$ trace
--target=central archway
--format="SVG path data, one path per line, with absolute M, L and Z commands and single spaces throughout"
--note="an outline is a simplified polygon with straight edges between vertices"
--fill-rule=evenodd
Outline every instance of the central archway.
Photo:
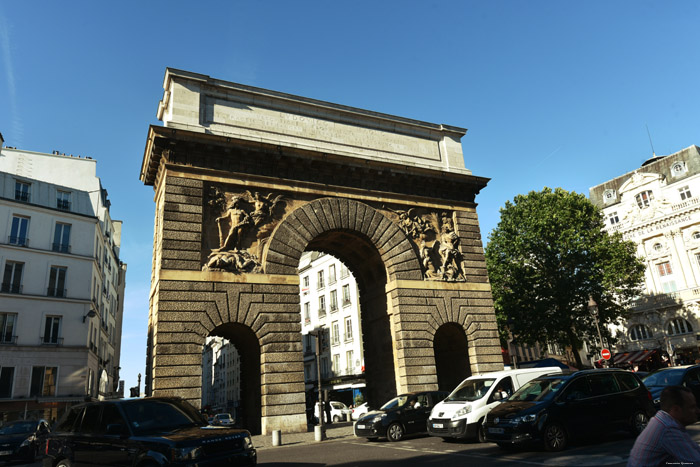
M 435 363 L 438 382 L 438 389 L 444 391 L 452 391 L 462 381 L 471 375 L 469 362 L 468 343 L 464 330 L 458 323 L 448 322 L 439 327 L 435 334 L 434 343 Z

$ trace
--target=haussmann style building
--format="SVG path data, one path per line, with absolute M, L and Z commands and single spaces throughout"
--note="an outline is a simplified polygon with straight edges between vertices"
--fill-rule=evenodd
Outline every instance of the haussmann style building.
M 607 232 L 620 232 L 624 239 L 637 243 L 638 254 L 646 263 L 644 294 L 635 302 L 625 325 L 614 329 L 618 340 L 612 361 L 616 365 L 638 365 L 646 369 L 665 364 L 667 359 L 672 364 L 694 363 L 700 356 L 698 349 L 700 302 L 700 148 L 694 145 L 668 156 L 654 156 L 635 170 L 591 188 L 590 199 L 603 210 Z
M 0 291 L 0 417 L 4 420 L 37 417 L 52 419 L 59 417 L 67 406 L 89 399 L 113 397 L 124 389 L 119 380 L 120 347 L 126 265 L 120 261 L 121 221 L 111 219 L 107 193 L 96 174 L 97 161 L 88 157 L 75 157 L 57 153 L 49 154 L 3 147 L 0 152 L 0 265 L 2 272 Z

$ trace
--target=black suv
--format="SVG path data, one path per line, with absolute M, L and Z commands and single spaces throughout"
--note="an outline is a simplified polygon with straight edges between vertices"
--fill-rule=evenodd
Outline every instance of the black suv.
M 426 391 L 403 394 L 393 398 L 376 411 L 372 411 L 358 419 L 354 427 L 355 435 L 359 437 L 365 437 L 369 439 L 374 439 L 385 437 L 392 441 L 400 441 L 406 434 L 423 433 L 427 432 L 427 421 L 433 407 L 447 397 L 450 393 L 441 391 Z
M 554 375 L 537 378 L 524 385 L 504 403 L 496 407 L 488 414 L 484 423 L 486 440 L 504 447 L 529 443 L 543 443 L 546 450 L 554 451 L 563 450 L 571 440 L 593 433 L 606 433 L 619 428 L 627 429 L 636 435 L 641 432 L 654 412 L 651 395 L 635 374 L 624 370 L 585 370 L 566 375 Z
M 179 466 L 217 466 L 221 465 L 244 466 L 254 466 L 258 462 L 249 431 L 224 427 L 210 427 L 199 412 L 187 402 L 178 398 L 146 398 L 88 403 L 72 407 L 62 418 L 47 439 L 43 467 L 65 467 L 89 465 L 129 466 L 138 467 Z

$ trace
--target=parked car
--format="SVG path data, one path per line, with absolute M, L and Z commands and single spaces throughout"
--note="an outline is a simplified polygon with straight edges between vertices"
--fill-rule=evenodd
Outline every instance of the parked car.
M 492 410 L 487 416 L 484 424 L 486 440 L 505 447 L 530 443 L 542 443 L 547 451 L 557 451 L 565 449 L 571 440 L 593 433 L 609 433 L 616 429 L 624 428 L 636 435 L 641 432 L 654 412 L 651 395 L 634 373 L 615 369 L 580 371 L 566 375 L 554 375 L 537 378 L 524 385 L 505 402 Z
M 235 420 L 233 419 L 229 413 L 219 413 L 214 416 L 214 419 L 212 425 L 227 426 L 232 426 L 235 424 Z
M 208 426 L 202 415 L 193 407 L 182 399 L 158 397 L 150 398 L 93 402 L 74 406 L 63 416 L 47 439 L 45 447 L 44 467 L 65 467 L 96 464 L 96 455 L 106 465 L 131 466 L 183 466 L 187 465 L 210 466 L 226 465 L 253 466 L 257 464 L 257 456 L 249 431 L 221 426 Z
M 446 397 L 449 393 L 442 391 L 427 391 L 425 392 L 416 392 L 399 395 L 386 403 L 378 410 L 369 412 L 358 420 L 353 427 L 356 436 L 370 439 L 387 438 L 391 441 L 400 441 L 406 434 L 425 433 L 427 420 L 431 410 L 434 406 Z
M 330 409 L 330 420 L 333 422 L 339 422 L 345 420 L 350 420 L 350 416 L 352 412 L 344 403 L 337 401 L 329 401 Z M 318 420 L 318 404 L 314 404 L 314 415 Z
M 545 367 L 543 368 L 533 368 L 517 369 L 473 375 L 467 378 L 455 388 L 446 399 L 435 406 L 430 415 L 427 426 L 428 432 L 431 436 L 441 437 L 445 439 L 462 438 L 476 438 L 481 442 L 485 442 L 483 427 L 485 415 L 523 385 L 534 378 L 548 374 L 561 374 L 563 370 L 559 367 Z
M 688 366 L 671 367 L 659 369 L 646 375 L 642 380 L 651 393 L 653 400 L 654 407 L 658 410 L 660 407 L 660 395 L 665 387 L 673 385 L 681 385 L 686 387 L 692 391 L 696 398 L 700 403 L 700 365 L 686 365 Z
M 19 420 L 5 423 L 0 429 L 0 462 L 5 462 L 17 460 L 22 460 L 33 462 L 39 452 L 39 448 L 50 431 L 48 423 L 44 420 Z
M 352 421 L 357 420 L 363 416 L 370 411 L 369 406 L 367 402 L 364 402 L 364 403 L 357 406 L 351 409 L 352 410 L 351 415 Z

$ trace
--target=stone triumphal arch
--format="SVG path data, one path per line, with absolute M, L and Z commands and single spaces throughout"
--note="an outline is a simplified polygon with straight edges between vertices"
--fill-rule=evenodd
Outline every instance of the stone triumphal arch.
M 243 424 L 254 432 L 306 431 L 298 269 L 300 256 L 306 250 L 327 252 L 339 258 L 351 269 L 358 282 L 368 397 L 377 404 L 400 392 L 422 389 L 449 389 L 470 373 L 503 369 L 503 365 L 476 212 L 475 196 L 488 182 L 465 168 L 460 140 L 467 130 L 387 115 L 218 80 L 196 73 L 167 69 L 158 115 L 164 126 L 150 126 L 140 178 L 154 188 L 156 205 L 146 384 L 149 395 L 179 395 L 199 406 L 202 382 L 202 347 L 207 336 L 221 336 L 233 341 L 241 355 L 241 392 Z

